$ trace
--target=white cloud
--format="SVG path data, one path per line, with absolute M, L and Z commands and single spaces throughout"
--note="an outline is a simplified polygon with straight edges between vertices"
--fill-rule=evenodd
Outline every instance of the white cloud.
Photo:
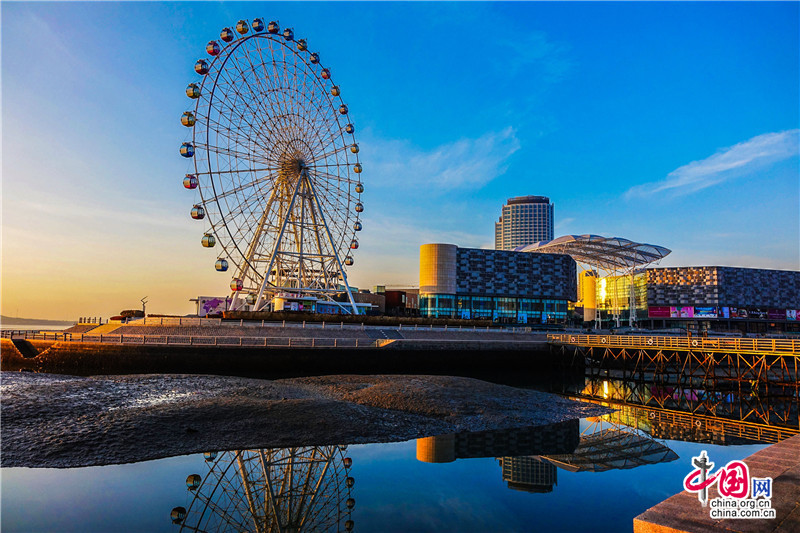
M 798 156 L 798 129 L 780 132 L 763 134 L 727 148 L 722 149 L 710 157 L 684 165 L 669 173 L 664 180 L 634 186 L 625 193 L 626 198 L 649 196 L 663 192 L 681 195 L 692 193 L 737 177 L 778 161 Z
M 567 218 L 560 219 L 555 223 L 554 228 L 558 230 L 565 228 L 576 220 L 574 217 L 565 217 Z
M 478 189 L 506 172 L 509 158 L 521 148 L 513 128 L 508 127 L 499 132 L 491 132 L 475 139 L 461 139 L 427 151 L 417 148 L 407 141 L 368 139 L 362 141 L 363 152 L 372 155 L 365 159 L 365 169 L 369 172 L 373 186 L 417 188 L 424 185 L 425 189 L 418 189 L 428 194 L 459 189 Z
M 509 51 L 507 55 L 508 61 L 498 61 L 494 64 L 503 71 L 504 76 L 513 76 L 524 70 L 535 73 L 541 81 L 550 84 L 560 81 L 573 65 L 568 53 L 568 47 L 561 43 L 550 41 L 546 33 L 539 31 L 530 31 L 512 38 L 501 40 L 497 43 L 500 47 L 504 47 Z

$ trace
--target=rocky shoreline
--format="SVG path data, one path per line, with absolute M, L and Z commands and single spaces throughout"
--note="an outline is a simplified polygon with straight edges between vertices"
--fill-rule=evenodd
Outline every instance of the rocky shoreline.
M 409 375 L 344 375 L 273 380 L 175 374 L 80 377 L 22 372 L 3 372 L 0 376 L 2 439 L 0 461 L 3 467 L 73 467 L 125 463 L 216 450 L 400 441 L 439 434 L 538 426 L 610 412 L 608 408 L 575 401 L 540 392 L 493 384 L 471 378 Z

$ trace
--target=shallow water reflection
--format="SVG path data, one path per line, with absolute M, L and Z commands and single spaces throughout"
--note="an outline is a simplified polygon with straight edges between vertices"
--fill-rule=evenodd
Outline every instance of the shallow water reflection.
M 12 531 L 292 531 L 631 531 L 633 517 L 680 490 L 691 457 L 704 448 L 718 461 L 741 459 L 764 446 L 720 446 L 654 438 L 645 429 L 621 421 L 651 420 L 646 412 L 628 412 L 541 427 L 435 436 L 402 443 L 221 451 L 125 465 L 72 469 L 2 469 L 2 531 Z

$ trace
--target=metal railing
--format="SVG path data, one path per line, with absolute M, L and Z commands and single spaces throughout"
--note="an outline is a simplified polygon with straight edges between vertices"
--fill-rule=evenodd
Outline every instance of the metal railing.
M 12 339 L 39 340 L 48 340 L 64 342 L 95 343 L 126 345 L 163 345 L 186 346 L 230 346 L 285 348 L 376 348 L 390 343 L 388 339 L 369 340 L 354 338 L 316 338 L 292 337 L 286 338 L 272 337 L 228 336 L 163 335 L 123 334 L 101 334 L 97 335 L 50 332 L 16 331 L 7 330 L 0 332 L 0 337 Z
M 451 331 L 484 331 L 514 333 L 532 333 L 532 327 L 499 327 L 494 325 L 480 326 L 440 326 L 416 324 L 406 324 L 388 325 L 323 321 L 319 322 L 307 321 L 251 321 L 242 319 L 236 320 L 225 320 L 218 318 L 179 317 L 149 317 L 128 322 L 127 326 L 232 326 L 251 327 L 313 328 L 330 329 L 381 329 Z
M 132 321 L 129 324 L 136 325 L 144 325 L 177 326 L 181 325 L 192 326 L 218 326 L 222 324 L 222 319 L 218 318 L 186 317 L 146 317 L 140 320 Z
M 549 343 L 597 347 L 622 347 L 642 349 L 652 349 L 665 348 L 686 350 L 742 352 L 753 353 L 774 353 L 800 355 L 800 341 L 792 339 L 768 339 L 685 337 L 646 335 L 588 335 L 566 334 L 548 334 L 547 339 Z

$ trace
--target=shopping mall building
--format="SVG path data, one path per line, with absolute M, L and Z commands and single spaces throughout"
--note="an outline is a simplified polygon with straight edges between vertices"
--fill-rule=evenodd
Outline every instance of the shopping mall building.
M 568 316 L 568 303 L 577 299 L 577 265 L 568 254 L 532 254 L 501 250 L 461 248 L 451 244 L 425 244 L 420 247 L 420 282 L 419 303 L 421 316 L 473 319 L 487 319 L 497 322 L 521 324 L 546 323 L 566 323 Z
M 800 272 L 794 271 L 712 266 L 704 267 L 657 267 L 631 268 L 625 274 L 601 276 L 591 269 L 578 272 L 577 258 L 585 267 L 585 258 L 576 253 L 592 247 L 592 258 L 598 257 L 598 236 L 570 236 L 577 246 L 549 248 L 539 243 L 533 250 L 515 251 L 461 248 L 451 244 L 424 244 L 420 250 L 420 282 L 419 303 L 421 316 L 492 320 L 496 322 L 520 324 L 551 323 L 612 326 L 629 324 L 633 307 L 633 321 L 638 327 L 737 330 L 747 332 L 800 331 Z M 602 252 L 618 259 L 634 250 L 640 255 L 659 250 L 662 256 L 670 250 L 615 238 L 616 242 L 603 238 Z M 639 264 L 650 260 L 640 257 Z M 572 253 L 557 253 L 561 249 Z
M 788 331 L 800 331 L 800 272 L 794 271 L 712 266 L 700 267 L 649 267 L 629 275 L 598 277 L 591 271 L 581 272 L 579 296 L 574 309 L 580 317 L 591 319 L 598 313 L 606 326 L 618 315 L 626 325 L 631 314 L 630 291 L 632 277 L 635 305 L 634 318 L 640 327 L 662 328 L 680 327 L 740 330 L 745 332 Z

